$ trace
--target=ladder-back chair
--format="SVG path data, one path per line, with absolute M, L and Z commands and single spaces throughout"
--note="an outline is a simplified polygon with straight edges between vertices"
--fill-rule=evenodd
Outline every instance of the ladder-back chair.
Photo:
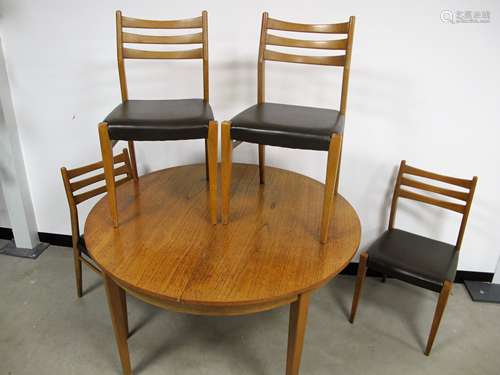
M 227 225 L 229 218 L 231 172 L 233 140 L 235 145 L 244 142 L 259 144 L 259 161 L 260 183 L 263 184 L 265 180 L 265 145 L 269 145 L 290 148 L 328 151 L 328 158 L 320 239 L 323 243 L 327 241 L 329 226 L 333 211 L 333 200 L 337 190 L 345 115 L 347 104 L 347 97 L 355 21 L 355 17 L 350 17 L 348 22 L 333 24 L 304 24 L 288 22 L 272 18 L 265 12 L 262 17 L 262 22 L 258 62 L 258 79 L 257 104 L 245 110 L 230 120 L 222 122 L 222 222 Z M 328 109 L 265 102 L 265 61 L 308 64 L 341 67 L 343 72 L 341 98 L 339 111 Z M 346 35 L 343 38 L 323 41 L 298 39 L 274 35 L 270 30 L 301 33 L 317 33 L 339 35 Z M 267 46 L 280 46 L 284 47 L 340 51 L 341 54 L 325 56 L 312 56 L 284 53 L 272 50 Z

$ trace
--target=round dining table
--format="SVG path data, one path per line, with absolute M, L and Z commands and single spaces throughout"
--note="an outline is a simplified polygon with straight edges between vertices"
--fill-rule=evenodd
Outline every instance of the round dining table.
M 169 168 L 148 174 L 119 186 L 116 193 L 120 222 L 115 229 L 109 213 L 109 204 L 107 194 L 93 207 L 85 223 L 84 238 L 90 255 L 102 270 L 112 322 L 123 372 L 128 375 L 132 373 L 127 341 L 128 329 L 126 294 L 130 294 L 147 303 L 181 313 L 224 316 L 251 314 L 290 305 L 286 375 L 295 375 L 299 373 L 310 295 L 345 268 L 356 253 L 360 242 L 361 228 L 359 219 L 353 207 L 338 193 L 334 198 L 334 211 L 327 244 L 320 243 L 319 232 L 324 190 L 324 184 L 297 173 L 266 166 L 266 184 L 260 185 L 258 166 L 234 163 L 232 172 L 231 213 L 229 225 L 211 224 L 208 207 L 208 185 L 203 164 Z

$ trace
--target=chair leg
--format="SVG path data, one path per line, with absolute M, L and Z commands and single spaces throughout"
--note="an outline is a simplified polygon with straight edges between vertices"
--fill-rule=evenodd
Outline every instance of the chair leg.
M 338 169 L 336 181 L 335 186 L 335 195 L 337 195 L 338 191 L 340 177 L 341 165 L 342 158 L 343 144 L 343 139 L 342 137 L 340 148 L 340 153 L 338 165 Z
M 208 138 L 206 139 L 207 159 L 209 182 L 209 198 L 210 216 L 212 224 L 217 224 L 217 162 L 218 154 L 217 156 L 218 130 L 218 123 L 215 121 L 210 121 L 209 126 L 208 134 Z
M 82 266 L 80 258 L 81 254 L 79 250 L 74 248 L 73 251 L 74 262 L 75 274 L 77 293 L 78 298 L 82 298 Z
M 128 146 L 130 157 L 132 169 L 132 171 L 134 175 L 134 179 L 137 180 L 138 178 L 138 173 L 136 161 L 135 148 L 134 142 L 131 140 L 128 141 Z
M 115 228 L 118 227 L 118 214 L 116 196 L 116 192 L 115 181 L 113 171 L 113 164 L 114 166 L 111 142 L 109 137 L 108 128 L 108 124 L 103 122 L 99 124 L 99 134 L 103 163 L 107 191 L 111 217 Z
M 328 154 L 328 158 L 326 176 L 325 186 L 323 207 L 320 238 L 321 243 L 327 243 L 329 228 L 332 215 L 333 217 L 334 205 L 334 190 L 338 174 L 342 136 L 338 134 L 333 134 L 330 143 Z
M 352 324 L 355 318 L 358 306 L 359 301 L 364 280 L 366 276 L 368 252 L 363 252 L 360 256 L 360 260 L 359 262 L 355 290 L 352 303 L 351 312 L 349 320 Z
M 221 147 L 222 151 L 222 161 L 221 178 L 222 182 L 221 189 L 222 200 L 221 204 L 222 218 L 222 223 L 227 225 L 229 217 L 230 197 L 231 182 L 232 164 L 232 144 L 230 132 L 231 128 L 231 122 L 224 121 L 221 125 L 221 141 L 222 143 Z
M 434 316 L 430 333 L 428 339 L 426 348 L 424 353 L 428 356 L 430 354 L 432 347 L 434 341 L 440 324 L 443 313 L 447 304 L 448 298 L 452 288 L 452 282 L 448 281 L 445 281 L 440 293 Z
M 265 182 L 265 145 L 260 144 L 258 145 L 259 155 L 259 170 L 260 184 L 264 184 Z
M 209 162 L 208 139 L 205 139 L 205 164 L 206 180 L 209 181 Z

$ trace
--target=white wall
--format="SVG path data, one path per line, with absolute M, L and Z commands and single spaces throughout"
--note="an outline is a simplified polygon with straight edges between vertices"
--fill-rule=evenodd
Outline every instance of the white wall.
M 256 101 L 256 61 L 261 12 L 265 9 L 278 18 L 307 22 L 342 21 L 355 14 L 357 19 L 340 191 L 351 201 L 361 217 L 363 228 L 363 246 L 371 242 L 387 225 L 389 199 L 396 167 L 403 158 L 413 165 L 447 174 L 465 177 L 479 176 L 478 188 L 463 246 L 459 269 L 493 272 L 500 249 L 497 214 L 500 210 L 498 191 L 500 180 L 498 142 L 500 135 L 499 121 L 500 47 L 498 42 L 500 3 L 493 1 L 413 1 L 403 8 L 398 1 L 265 1 L 232 2 L 226 1 L 109 1 L 89 2 L 62 0 L 43 2 L 23 0 L 2 0 L 0 30 L 4 43 L 12 89 L 39 231 L 61 233 L 70 233 L 69 217 L 59 170 L 62 165 L 73 167 L 100 158 L 96 125 L 120 100 L 115 53 L 114 9 L 122 9 L 125 15 L 148 18 L 178 18 L 196 16 L 205 8 L 209 11 L 211 102 L 218 120 L 227 119 Z M 338 108 L 339 75 L 330 68 L 269 63 L 268 100 Z M 193 97 L 201 95 L 201 73 L 197 62 L 134 62 L 130 63 L 129 97 Z M 138 144 L 138 157 L 141 172 L 165 167 L 203 161 L 202 141 Z M 416 205 L 402 204 L 399 220 L 401 226 L 454 243 L 459 220 L 455 214 Z M 271 148 L 268 155 L 269 164 L 300 172 L 320 180 L 324 179 L 325 153 Z M 442 9 L 490 10 L 492 18 L 489 24 L 445 24 L 439 19 Z M 243 144 L 236 152 L 236 160 L 256 162 L 256 146 Z

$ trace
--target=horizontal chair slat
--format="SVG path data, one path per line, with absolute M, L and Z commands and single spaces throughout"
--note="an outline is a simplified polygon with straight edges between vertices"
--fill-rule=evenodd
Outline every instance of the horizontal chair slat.
M 89 177 L 78 181 L 76 181 L 70 184 L 71 191 L 76 191 L 82 188 L 103 180 L 105 179 L 105 173 L 101 173 L 94 176 Z M 113 172 L 114 176 L 119 176 L 124 174 L 128 174 L 128 169 L 126 165 L 123 165 L 119 167 L 114 169 Z
M 455 203 L 444 201 L 409 191 L 404 189 L 400 189 L 399 194 L 400 197 L 414 200 L 433 205 L 454 211 L 460 213 L 464 213 L 465 209 L 465 205 L 462 205 Z
M 88 165 L 76 168 L 69 170 L 67 170 L 68 178 L 71 179 L 98 169 L 103 168 L 103 164 L 102 161 L 100 161 Z M 125 161 L 125 157 L 122 152 L 121 154 L 116 155 L 113 159 L 114 163 L 126 162 Z
M 267 22 L 267 28 L 269 29 L 299 32 L 319 33 L 348 34 L 349 27 L 349 23 L 327 24 L 309 24 L 295 23 L 269 18 Z
M 458 199 L 464 201 L 468 201 L 468 195 L 467 193 L 435 186 L 411 179 L 402 176 L 401 183 L 403 185 L 408 186 L 423 190 L 440 194 Z
M 188 50 L 172 51 L 152 51 L 140 50 L 136 49 L 124 48 L 123 51 L 123 58 L 140 59 L 197 59 L 203 57 L 203 49 L 201 48 Z
M 121 18 L 122 27 L 132 28 L 155 29 L 177 29 L 198 28 L 202 28 L 202 16 L 194 18 L 175 20 L 149 20 L 126 17 Z
M 266 49 L 264 52 L 264 58 L 265 60 L 286 62 L 293 63 L 311 64 L 320 65 L 343 66 L 345 65 L 345 55 L 333 56 L 310 56 L 291 54 L 283 53 Z
M 107 190 L 105 185 L 98 188 L 91 190 L 85 192 L 74 196 L 75 205 L 76 204 L 78 204 L 100 194 L 105 193 Z M 115 186 L 119 186 L 128 181 L 130 180 L 127 178 L 123 178 L 115 182 Z
M 319 49 L 342 50 L 347 50 L 347 39 L 331 40 L 318 41 L 312 40 L 306 40 L 289 38 L 278 36 L 271 34 L 267 34 L 266 43 L 269 45 L 273 45 L 291 47 L 293 47 Z
M 472 185 L 472 181 L 438 174 L 422 170 L 411 166 L 405 165 L 403 171 L 405 173 L 422 177 L 436 180 L 440 181 L 454 185 L 461 186 L 465 188 L 470 188 Z
M 165 36 L 147 35 L 137 34 L 124 32 L 122 35 L 122 39 L 124 43 L 154 44 L 197 44 L 203 42 L 203 34 L 201 33 L 182 35 L 173 35 Z

